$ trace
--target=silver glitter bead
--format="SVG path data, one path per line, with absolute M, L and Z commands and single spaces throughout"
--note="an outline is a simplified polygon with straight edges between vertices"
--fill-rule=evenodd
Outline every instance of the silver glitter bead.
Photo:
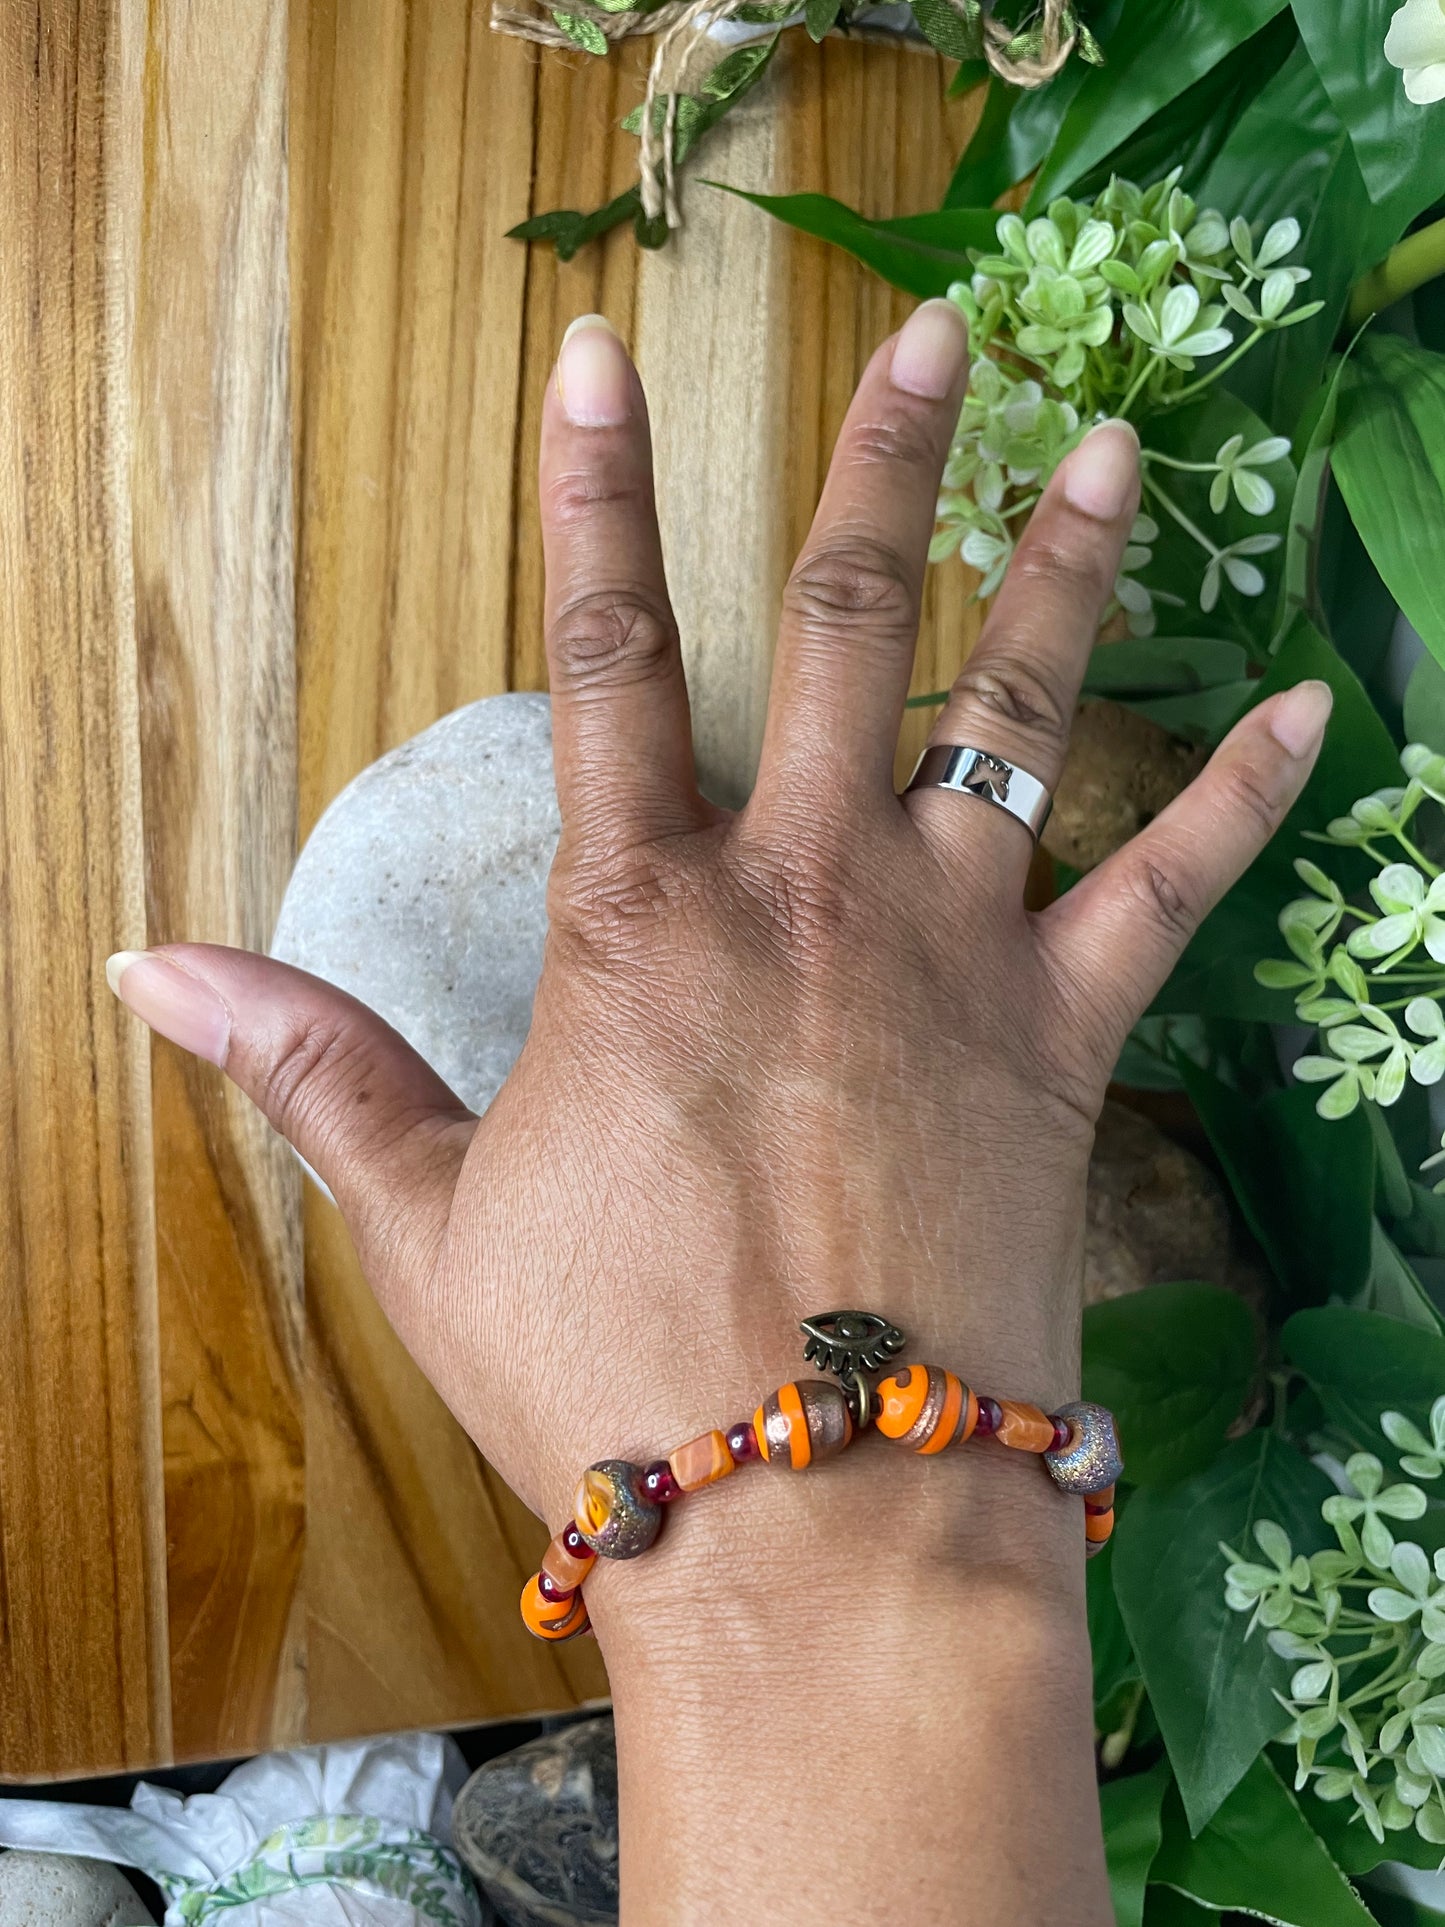
M 1085 1496 L 1102 1491 L 1115 1483 L 1124 1472 L 1112 1413 L 1106 1408 L 1090 1401 L 1080 1401 L 1064 1406 L 1055 1416 L 1069 1424 L 1072 1438 L 1067 1446 L 1043 1454 L 1045 1463 L 1056 1484 L 1065 1491 Z
M 630 1559 L 646 1551 L 654 1543 L 662 1523 L 662 1509 L 645 1495 L 642 1468 L 628 1461 L 608 1460 L 591 1465 L 583 1475 L 575 1496 L 576 1523 L 581 1537 L 600 1557 Z

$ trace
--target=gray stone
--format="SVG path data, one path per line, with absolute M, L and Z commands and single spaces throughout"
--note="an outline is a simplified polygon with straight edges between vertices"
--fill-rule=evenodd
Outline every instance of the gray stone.
M 328 807 L 299 857 L 278 920 L 271 954 L 340 986 L 380 1013 L 430 1062 L 464 1101 L 480 1112 L 494 1097 L 526 1039 L 542 959 L 546 882 L 560 827 L 552 772 L 549 698 L 519 693 L 485 699 L 451 713 L 362 772 Z
M 121 1871 L 108 1863 L 79 1857 L 19 1850 L 0 1853 L 0 1927 L 154 1927 L 155 1918 Z
M 571 1724 L 483 1765 L 462 1788 L 452 1816 L 455 1846 L 506 1927 L 614 1927 L 618 1920 L 618 1795 L 613 1721 L 609 1715 Z

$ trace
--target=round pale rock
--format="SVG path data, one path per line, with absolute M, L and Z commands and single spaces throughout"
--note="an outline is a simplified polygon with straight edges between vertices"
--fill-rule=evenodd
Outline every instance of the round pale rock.
M 549 698 L 517 692 L 486 699 L 453 712 L 365 769 L 328 807 L 301 853 L 286 892 L 271 953 L 345 989 L 385 1017 L 473 1109 L 482 1111 L 499 1089 L 525 1041 L 541 965 L 546 922 L 546 883 L 560 828 L 553 778 Z
M 80 1857 L 17 1850 L 0 1853 L 0 1927 L 155 1927 L 155 1918 L 121 1871 L 108 1863 Z

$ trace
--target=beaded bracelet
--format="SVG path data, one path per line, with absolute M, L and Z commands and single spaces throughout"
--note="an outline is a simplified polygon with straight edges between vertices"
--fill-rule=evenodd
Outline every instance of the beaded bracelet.
M 520 1599 L 524 1623 L 540 1639 L 566 1640 L 591 1629 L 581 1589 L 595 1556 L 627 1560 L 647 1551 L 658 1537 L 665 1507 L 756 1459 L 802 1471 L 835 1455 L 872 1423 L 884 1437 L 927 1457 L 972 1439 L 994 1438 L 1007 1448 L 1037 1454 L 1060 1489 L 1082 1497 L 1087 1555 L 1100 1551 L 1112 1533 L 1114 1489 L 1123 1468 L 1112 1413 L 1096 1403 L 1077 1400 L 1053 1415 L 1030 1403 L 979 1395 L 945 1368 L 926 1364 L 898 1366 L 874 1386 L 872 1379 L 905 1345 L 903 1332 L 875 1312 L 840 1311 L 803 1320 L 804 1358 L 837 1377 L 794 1380 L 770 1393 L 750 1420 L 705 1433 L 645 1467 L 614 1458 L 597 1462 L 584 1472 L 575 1495 L 575 1517 L 553 1540 Z

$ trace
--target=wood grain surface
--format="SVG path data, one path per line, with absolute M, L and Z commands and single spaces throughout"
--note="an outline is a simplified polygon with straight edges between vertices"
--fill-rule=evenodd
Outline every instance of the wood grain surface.
M 640 255 L 626 230 L 564 263 L 503 233 L 534 210 L 596 204 L 630 180 L 637 150 L 616 124 L 640 95 L 646 47 L 634 42 L 606 63 L 491 34 L 484 0 L 288 0 L 75 0 L 43 0 L 0 20 L 0 876 L 5 1004 L 0 1070 L 0 1777 L 40 1777 L 566 1706 L 606 1691 L 595 1647 L 545 1648 L 525 1637 L 514 1602 L 546 1535 L 476 1455 L 380 1318 L 335 1213 L 217 1077 L 142 1039 L 104 990 L 105 953 L 183 934 L 264 946 L 297 837 L 366 763 L 458 704 L 504 689 L 545 687 L 533 480 L 540 401 L 566 321 L 601 309 L 633 344 L 650 394 L 666 546 L 687 654 L 700 766 L 715 795 L 745 795 L 762 731 L 775 603 L 858 371 L 907 306 L 853 262 L 690 180 L 685 231 L 661 254 Z M 945 69 L 931 53 L 792 37 L 765 85 L 708 144 L 706 172 L 741 186 L 831 192 L 879 214 L 935 205 L 973 108 L 944 99 Z M 915 686 L 947 681 L 977 627 L 962 571 L 932 577 Z

